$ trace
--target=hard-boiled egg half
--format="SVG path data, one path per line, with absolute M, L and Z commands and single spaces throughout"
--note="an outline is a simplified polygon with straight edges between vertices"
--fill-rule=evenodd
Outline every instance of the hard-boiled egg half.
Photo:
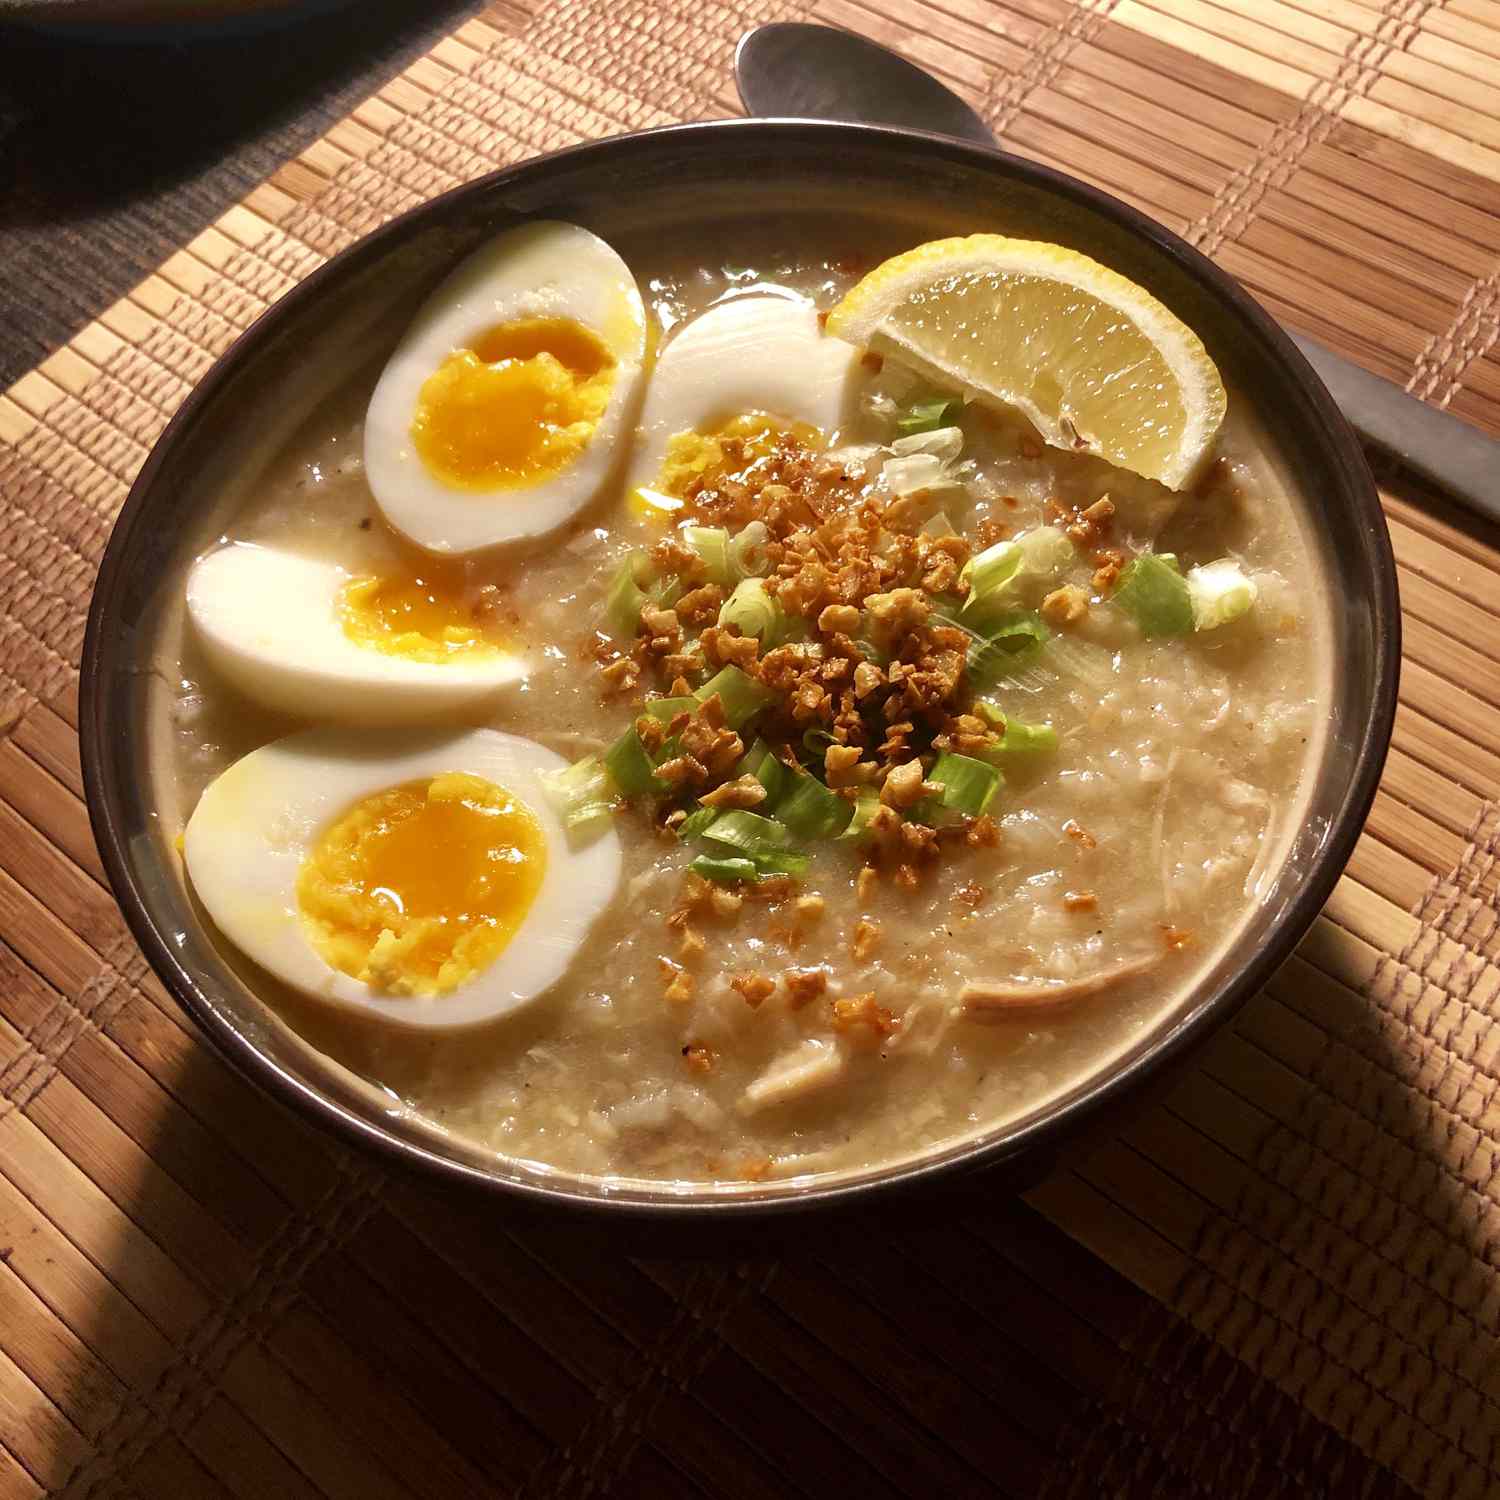
M 430 1029 L 459 1028 L 502 1017 L 540 995 L 561 977 L 615 892 L 620 876 L 620 847 L 613 829 L 574 849 L 537 776 L 568 764 L 541 744 L 496 731 L 363 733 L 315 728 L 254 750 L 223 773 L 206 789 L 185 830 L 183 851 L 192 886 L 220 931 L 263 969 L 312 998 L 396 1025 Z
M 633 275 L 613 249 L 586 229 L 555 221 L 537 221 L 502 234 L 460 264 L 426 300 L 386 365 L 370 402 L 365 426 L 364 471 L 384 519 L 419 546 L 440 553 L 461 553 L 548 534 L 585 508 L 602 488 L 620 457 L 618 441 L 632 414 L 647 340 L 644 309 Z
M 268 546 L 233 544 L 204 555 L 191 569 L 187 583 L 188 612 L 211 664 L 238 689 L 265 706 L 293 715 L 371 724 L 393 724 L 458 713 L 488 701 L 526 675 L 528 662 L 506 642 L 494 591 L 475 584 L 463 560 L 430 559 L 403 564 L 376 574 L 353 574 L 339 565 Z
M 717 303 L 676 331 L 659 355 L 641 415 L 630 476 L 631 492 L 666 511 L 677 507 L 673 495 L 685 476 L 713 465 L 713 441 L 726 433 L 745 433 L 758 422 L 812 439 L 814 445 L 830 442 L 853 416 L 860 350 L 823 332 L 815 304 L 800 295 L 768 291 L 742 295 Z

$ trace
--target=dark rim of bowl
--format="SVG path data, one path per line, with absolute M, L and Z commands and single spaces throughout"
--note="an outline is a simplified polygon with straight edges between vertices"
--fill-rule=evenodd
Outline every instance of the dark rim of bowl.
M 337 1136 L 448 1183 L 465 1183 L 545 1208 L 646 1219 L 757 1218 L 870 1201 L 903 1189 L 934 1186 L 1053 1147 L 1088 1128 L 1111 1103 L 1133 1092 L 1228 1019 L 1269 980 L 1320 912 L 1342 872 L 1363 828 L 1384 764 L 1396 708 L 1401 627 L 1394 557 L 1379 500 L 1356 438 L 1309 365 L 1287 335 L 1233 278 L 1171 231 L 1115 197 L 1051 168 L 1008 153 L 912 129 L 827 121 L 746 119 L 672 125 L 587 143 L 525 161 L 449 191 L 381 225 L 308 275 L 244 331 L 185 398 L 145 461 L 121 510 L 99 569 L 81 654 L 80 742 L 87 806 L 105 869 L 131 930 L 157 973 L 229 1061 L 248 1077 Z M 155 476 L 178 431 L 191 422 L 239 362 L 281 322 L 318 297 L 325 283 L 386 252 L 415 226 L 441 221 L 451 204 L 469 195 L 544 179 L 556 163 L 590 161 L 602 172 L 629 154 L 728 131 L 827 147 L 885 142 L 968 165 L 1003 166 L 1006 174 L 1051 191 L 1146 240 L 1234 312 L 1241 329 L 1254 335 L 1319 426 L 1354 513 L 1363 516 L 1377 622 L 1373 708 L 1360 736 L 1352 775 L 1325 841 L 1312 857 L 1301 887 L 1267 929 L 1262 943 L 1246 963 L 1172 1028 L 1119 1067 L 1099 1073 L 1074 1097 L 998 1139 L 979 1138 L 936 1161 L 906 1161 L 877 1177 L 808 1187 L 770 1197 L 684 1196 L 623 1200 L 499 1177 L 387 1132 L 285 1070 L 221 1015 L 177 958 L 151 918 L 116 816 L 104 736 L 103 689 L 110 676 L 112 648 L 103 624 L 123 566 L 124 539 L 148 504 Z

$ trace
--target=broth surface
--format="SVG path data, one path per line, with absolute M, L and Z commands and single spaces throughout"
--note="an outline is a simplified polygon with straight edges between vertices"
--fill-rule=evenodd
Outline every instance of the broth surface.
M 1316 595 L 1297 516 L 1232 390 L 1218 486 L 1183 502 L 1157 543 L 1195 562 L 1234 553 L 1261 585 L 1252 614 L 1212 633 L 1147 641 L 1119 609 L 1095 608 L 1071 635 L 1112 666 L 1097 680 L 1044 671 L 1009 706 L 1020 718 L 1056 727 L 1059 750 L 1012 769 L 993 811 L 1002 835 L 996 848 L 960 848 L 908 890 L 886 877 L 860 890 L 861 857 L 847 844 L 818 844 L 800 894 L 821 897 L 821 912 L 745 900 L 738 912 L 695 922 L 705 946 L 691 1000 L 664 999 L 665 982 L 681 958 L 681 932 L 668 924 L 691 852 L 630 811 L 616 819 L 626 865 L 618 895 L 559 984 L 518 1016 L 456 1036 L 432 1037 L 343 1019 L 251 970 L 253 988 L 308 1040 L 427 1121 L 509 1157 L 603 1178 L 738 1181 L 855 1169 L 912 1155 L 1026 1112 L 1099 1067 L 1169 1013 L 1259 900 L 1299 819 L 1305 770 L 1316 757 L 1326 661 Z M 503 639 L 532 658 L 533 673 L 484 721 L 573 757 L 605 748 L 634 717 L 624 702 L 604 700 L 588 648 L 621 558 L 662 535 L 662 521 L 638 514 L 618 488 L 577 524 L 532 551 L 468 563 L 462 586 L 501 589 Z M 361 472 L 361 428 L 375 371 L 311 416 L 227 532 L 379 575 L 407 554 L 381 524 Z M 825 309 L 872 263 L 912 242 L 846 244 L 837 226 L 802 220 L 705 239 L 689 253 L 617 240 L 663 332 L 719 299 L 765 281 L 810 295 Z M 991 419 L 972 407 L 965 414 L 966 532 L 989 517 L 1017 530 L 1042 524 L 1048 499 L 1084 504 L 1108 490 L 1127 514 L 1149 514 L 1163 492 L 1088 457 L 1037 447 L 1022 423 Z M 181 686 L 172 718 L 180 823 L 205 785 L 238 757 L 297 726 L 261 711 L 214 678 L 183 631 L 169 669 Z M 1064 1012 L 985 1023 L 962 1014 L 956 1000 L 965 983 L 1082 976 L 1148 956 L 1154 968 Z M 824 1005 L 792 1007 L 781 993 L 752 1006 L 731 978 L 822 968 L 835 995 L 873 995 L 898 1024 L 889 1034 L 835 1028 Z M 827 1081 L 783 1086 L 778 1069 L 808 1064 L 810 1078 L 831 1058 Z M 852 440 L 889 436 L 875 417 Z

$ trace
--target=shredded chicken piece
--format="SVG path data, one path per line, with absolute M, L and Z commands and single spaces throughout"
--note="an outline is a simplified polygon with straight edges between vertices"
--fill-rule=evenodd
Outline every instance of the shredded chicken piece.
M 1097 895 L 1092 891 L 1085 890 L 1081 891 L 1068 891 L 1064 893 L 1062 904 L 1065 910 L 1072 913 L 1091 912 L 1097 909 Z
M 823 896 L 815 892 L 800 896 L 796 904 L 796 912 L 799 919 L 808 923 L 814 923 L 820 920 L 824 915 L 826 904 Z
M 843 1076 L 847 1065 L 845 1055 L 835 1042 L 810 1037 L 777 1057 L 743 1092 L 738 1107 L 743 1114 L 789 1102 L 836 1082 Z
M 1166 957 L 1164 952 L 1111 966 L 1086 977 L 1064 982 L 1035 981 L 1025 982 L 976 982 L 965 985 L 959 998 L 965 1013 L 972 1018 L 983 1020 L 1003 1020 L 1064 1007 L 1093 996 L 1154 969 Z
M 872 898 L 879 884 L 879 872 L 874 866 L 865 865 L 860 870 L 856 878 L 856 897 L 862 903 L 866 903 Z

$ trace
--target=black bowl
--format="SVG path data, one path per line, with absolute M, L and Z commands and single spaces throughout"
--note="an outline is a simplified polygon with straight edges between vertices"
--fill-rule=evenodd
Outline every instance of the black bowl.
M 100 569 L 82 656 L 81 743 L 89 807 L 106 869 L 132 929 L 157 972 L 228 1058 L 268 1091 L 344 1137 L 435 1176 L 548 1208 L 577 1207 L 659 1221 L 726 1220 L 857 1203 L 916 1188 L 994 1187 L 1036 1179 L 1068 1143 L 1117 1121 L 1120 1109 L 1234 1013 L 1290 953 L 1329 895 L 1357 838 L 1384 762 L 1396 701 L 1400 626 L 1393 557 L 1374 486 L 1352 433 L 1291 341 L 1231 278 L 1166 229 L 1102 192 L 1016 157 L 914 132 L 818 122 L 736 121 L 668 128 L 590 144 L 518 165 L 451 192 L 389 223 L 319 269 L 257 320 L 186 400 L 144 465 L 119 518 Z M 814 1187 L 767 1183 L 733 1190 L 606 1188 L 508 1162 L 389 1116 L 372 1089 L 328 1063 L 272 1015 L 217 950 L 190 900 L 153 808 L 150 657 L 167 594 L 179 589 L 183 566 L 215 534 L 234 488 L 254 473 L 316 401 L 390 348 L 409 309 L 459 258 L 499 230 L 536 215 L 579 222 L 609 238 L 651 226 L 662 236 L 718 213 L 800 213 L 810 208 L 910 226 L 913 238 L 995 228 L 1072 244 L 1146 285 L 1202 336 L 1238 398 L 1254 404 L 1293 492 L 1317 499 L 1317 572 L 1327 580 L 1328 626 L 1334 658 L 1328 736 L 1306 816 L 1275 884 L 1235 941 L 1186 999 L 1111 1064 L 1032 1113 L 910 1164 L 860 1171 Z

